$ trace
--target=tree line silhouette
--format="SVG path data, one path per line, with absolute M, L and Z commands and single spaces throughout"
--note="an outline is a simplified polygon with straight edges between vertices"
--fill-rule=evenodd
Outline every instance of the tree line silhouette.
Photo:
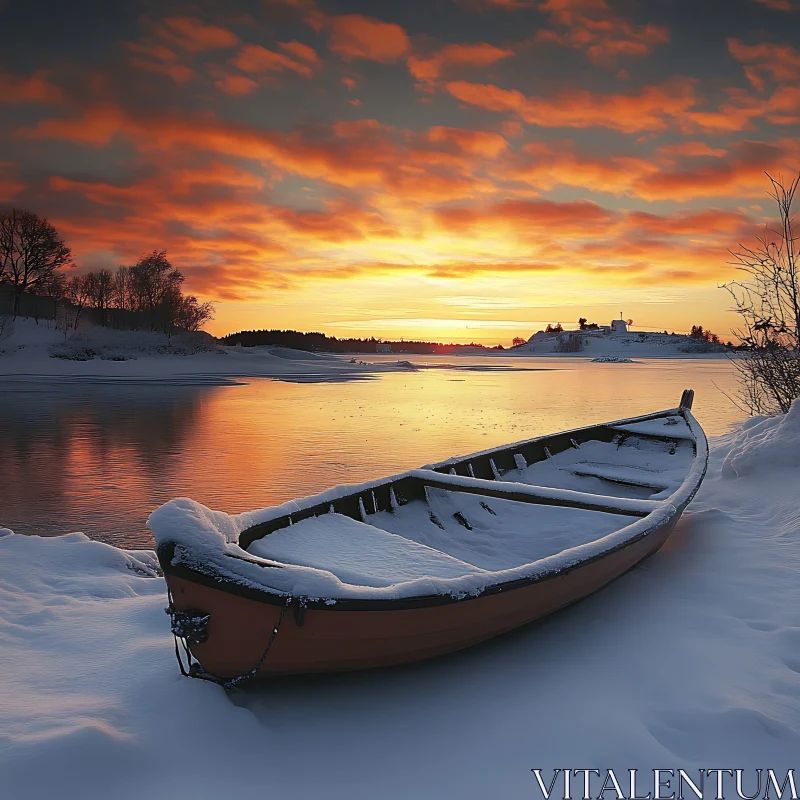
M 184 295 L 182 288 L 185 277 L 168 261 L 166 250 L 155 250 L 141 257 L 133 266 L 119 266 L 115 272 L 105 268 L 85 273 L 68 275 L 64 270 L 75 267 L 71 250 L 51 223 L 31 212 L 14 208 L 0 212 L 0 287 L 10 287 L 12 292 L 12 315 L 18 315 L 24 296 L 29 295 L 52 298 L 54 316 L 63 300 L 68 302 L 72 314 L 67 326 L 76 327 L 85 308 L 95 309 L 97 320 L 103 326 L 108 325 L 113 311 L 115 327 L 148 327 L 152 330 L 162 329 L 168 333 L 174 327 L 195 331 L 213 318 L 214 308 L 210 302 L 201 303 L 194 295 Z
M 219 340 L 224 345 L 238 345 L 249 347 L 268 345 L 280 346 L 310 352 L 355 353 L 375 353 L 378 344 L 390 344 L 394 353 L 433 354 L 450 354 L 465 348 L 478 348 L 486 350 L 505 350 L 501 344 L 491 348 L 476 343 L 466 344 L 448 344 L 420 341 L 393 341 L 371 337 L 363 339 L 331 337 L 319 332 L 309 332 L 305 333 L 292 330 L 249 330 L 229 334 Z

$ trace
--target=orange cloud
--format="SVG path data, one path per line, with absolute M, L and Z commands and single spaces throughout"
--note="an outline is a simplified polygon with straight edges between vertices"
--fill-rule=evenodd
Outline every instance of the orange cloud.
M 172 79 L 175 83 L 182 84 L 188 82 L 194 75 L 194 71 L 185 65 L 177 64 L 172 64 L 131 57 L 128 60 L 131 65 L 149 72 L 166 75 Z
M 64 98 L 62 90 L 48 79 L 46 73 L 41 70 L 29 76 L 19 76 L 6 73 L 0 73 L 0 104 L 24 104 L 28 103 L 59 104 Z
M 734 88 L 727 89 L 728 100 L 713 111 L 691 111 L 685 114 L 680 126 L 684 132 L 699 130 L 709 133 L 722 133 L 733 132 L 752 128 L 754 119 L 763 118 L 774 124 L 795 124 L 800 121 L 800 89 L 794 86 L 778 86 L 770 97 L 764 98 L 752 95 L 745 90 Z
M 440 126 L 433 126 L 427 133 L 427 140 L 436 144 L 453 145 L 460 152 L 495 158 L 508 148 L 508 144 L 504 137 L 498 134 L 490 132 Z
M 330 49 L 346 61 L 361 59 L 387 63 L 395 62 L 409 50 L 408 36 L 400 25 L 385 22 L 358 14 L 352 14 L 330 18 L 330 34 L 328 45 Z
M 160 43 L 152 42 L 134 42 L 126 41 L 122 43 L 127 50 L 137 56 L 164 63 L 174 63 L 178 61 L 178 57 L 175 52 L 164 45 Z
M 43 120 L 33 128 L 18 132 L 27 139 L 57 138 L 103 147 L 120 136 L 132 142 L 143 155 L 181 153 L 188 150 L 259 161 L 274 169 L 347 188 L 359 189 L 394 205 L 456 200 L 472 200 L 506 191 L 506 187 L 520 186 L 522 191 L 547 191 L 561 184 L 651 200 L 685 200 L 702 197 L 762 196 L 765 170 L 790 174 L 800 162 L 800 140 L 791 138 L 770 142 L 749 141 L 734 143 L 725 151 L 706 151 L 692 144 L 692 148 L 659 150 L 655 156 L 614 155 L 604 156 L 577 152 L 569 142 L 529 143 L 515 156 L 501 135 L 487 131 L 472 131 L 439 126 L 422 133 L 399 131 L 371 119 L 334 123 L 327 133 L 278 132 L 221 122 L 209 116 L 193 117 L 129 115 L 115 106 L 100 106 L 86 110 L 81 117 Z
M 180 63 L 178 57 L 175 52 L 159 42 L 126 42 L 122 44 L 130 54 L 128 60 L 129 64 L 139 69 L 158 74 L 165 74 L 177 83 L 186 83 L 193 77 L 194 73 L 192 69 Z
M 748 141 L 732 144 L 729 149 L 715 149 L 696 142 L 658 148 L 652 156 L 612 155 L 601 156 L 576 150 L 570 141 L 526 144 L 518 156 L 504 161 L 492 170 L 493 179 L 508 184 L 518 183 L 537 191 L 550 191 L 560 186 L 571 186 L 594 192 L 607 192 L 620 196 L 638 197 L 648 201 L 670 200 L 679 202 L 708 197 L 741 197 L 764 196 L 764 171 L 791 174 L 800 162 L 800 139 L 784 139 L 771 143 Z
M 686 78 L 673 78 L 659 85 L 647 86 L 635 92 L 614 94 L 593 93 L 585 90 L 567 90 L 557 97 L 527 97 L 517 90 L 506 90 L 490 84 L 477 84 L 464 81 L 449 82 L 444 86 L 448 92 L 464 103 L 493 111 L 513 112 L 526 122 L 544 127 L 602 127 L 627 133 L 646 131 L 663 131 L 688 118 L 687 112 L 698 103 L 694 80 Z
M 268 72 L 282 72 L 288 70 L 305 77 L 310 77 L 313 71 L 310 67 L 287 56 L 270 50 L 259 45 L 248 44 L 242 47 L 232 63 L 241 70 L 253 74 Z
M 528 100 L 520 91 L 503 89 L 491 84 L 478 84 L 465 81 L 453 81 L 446 84 L 446 90 L 463 103 L 492 111 L 501 112 L 506 111 L 521 112 Z
M 526 238 L 539 236 L 543 230 L 556 232 L 561 235 L 585 235 L 587 227 L 606 226 L 615 219 L 615 214 L 590 201 L 566 202 L 562 203 L 546 200 L 525 201 L 519 200 L 507 200 L 484 207 L 456 207 L 440 208 L 434 212 L 435 218 L 441 226 L 448 230 L 473 230 L 487 227 L 495 231 L 509 229 Z
M 188 149 L 265 162 L 278 170 L 349 188 L 360 188 L 376 195 L 385 195 L 406 203 L 469 198 L 495 189 L 492 183 L 476 174 L 483 165 L 486 153 L 500 153 L 504 148 L 501 136 L 492 133 L 444 129 L 422 134 L 396 131 L 373 120 L 341 121 L 310 135 L 296 131 L 287 133 L 221 122 L 209 115 L 196 117 L 129 115 L 117 107 L 99 106 L 86 111 L 81 117 L 43 120 L 33 128 L 19 131 L 20 137 L 64 139 L 103 147 L 119 136 L 134 143 L 142 153 L 183 152 Z
M 358 84 L 356 80 L 350 77 L 345 76 L 341 78 L 341 82 L 349 91 L 353 91 L 357 88 Z
M 310 46 L 295 40 L 288 42 L 278 42 L 278 46 L 286 52 L 298 59 L 306 62 L 312 65 L 316 65 L 320 63 L 320 59 L 316 51 Z
M 521 158 L 502 166 L 498 176 L 508 181 L 523 182 L 538 190 L 549 191 L 558 186 L 573 186 L 596 192 L 606 192 L 617 195 L 635 194 L 636 183 L 649 174 L 659 172 L 659 166 L 651 159 L 625 155 L 598 156 L 593 154 L 576 152 L 570 140 L 552 143 L 531 143 L 523 146 Z
M 727 151 L 721 148 L 713 148 L 705 142 L 693 141 L 687 141 L 671 145 L 665 145 L 658 148 L 658 152 L 662 155 L 669 156 L 677 155 L 677 156 L 700 157 L 708 156 L 719 157 L 726 155 Z
M 747 45 L 735 38 L 729 38 L 727 42 L 730 53 L 743 64 L 747 78 L 756 89 L 763 92 L 765 88 L 765 77 L 779 83 L 800 83 L 800 51 L 787 44 L 762 43 L 757 45 Z
M 414 77 L 421 81 L 431 81 L 437 79 L 443 71 L 453 67 L 460 67 L 487 66 L 514 55 L 512 50 L 500 48 L 487 43 L 475 43 L 473 44 L 452 44 L 446 45 L 432 55 L 427 57 L 413 55 L 408 58 L 408 64 L 409 70 Z
M 636 211 L 627 214 L 626 222 L 632 229 L 653 235 L 688 236 L 705 236 L 716 233 L 731 234 L 741 234 L 754 231 L 755 223 L 748 215 L 738 211 L 711 208 L 698 212 L 681 212 L 673 215 L 663 216 Z
M 300 279 L 354 275 L 363 271 L 338 262 L 330 263 L 330 247 L 351 248 L 354 243 L 393 240 L 399 232 L 377 211 L 343 200 L 324 200 L 320 209 L 295 208 L 273 204 L 263 197 L 264 178 L 232 164 L 216 161 L 198 166 L 178 166 L 182 156 L 170 154 L 145 178 L 121 186 L 94 180 L 86 182 L 55 176 L 48 181 L 48 197 L 61 208 L 48 216 L 64 232 L 81 262 L 93 253 L 113 253 L 116 260 L 133 260 L 152 242 L 168 248 L 176 264 L 187 273 L 189 288 L 222 299 L 253 299 L 268 286 L 287 288 Z
M 228 95 L 235 96 L 240 96 L 250 94 L 258 88 L 258 84 L 254 81 L 246 76 L 231 74 L 225 74 L 215 81 L 215 85 Z
M 217 49 L 231 48 L 239 43 L 239 38 L 230 30 L 214 25 L 207 24 L 195 17 L 169 17 L 156 27 L 158 34 L 165 40 L 183 49 L 194 53 Z
M 696 142 L 682 153 L 679 146 L 659 148 L 655 157 L 643 157 L 612 155 L 601 157 L 594 154 L 575 152 L 571 142 L 528 144 L 523 149 L 523 157 L 504 164 L 496 173 L 496 177 L 508 181 L 517 181 L 541 191 L 548 191 L 558 186 L 575 186 L 594 192 L 610 192 L 619 196 L 628 195 L 650 201 L 671 200 L 680 202 L 706 197 L 758 197 L 764 195 L 764 171 L 788 174 L 795 172 L 800 161 L 800 139 L 783 139 L 775 142 L 744 141 L 733 144 L 728 150 L 701 151 Z
M 800 139 L 783 139 L 774 142 L 744 141 L 733 144 L 725 156 L 710 158 L 683 168 L 663 169 L 638 179 L 634 184 L 634 190 L 637 195 L 649 200 L 671 199 L 681 201 L 704 197 L 760 197 L 764 195 L 765 179 L 764 172 L 790 174 L 796 172 L 800 157 Z
M 792 0 L 755 0 L 773 10 L 788 11 L 796 10 L 797 6 L 792 4 Z
M 547 13 L 552 24 L 565 30 L 561 32 L 550 29 L 539 30 L 534 40 L 544 43 L 555 43 L 583 51 L 591 61 L 602 64 L 612 62 L 619 56 L 639 57 L 648 55 L 659 46 L 669 42 L 669 29 L 654 24 L 636 25 L 625 19 L 614 15 L 605 0 L 544 0 L 539 6 L 540 11 Z
M 658 85 L 645 86 L 637 91 L 611 94 L 595 93 L 584 90 L 566 90 L 557 97 L 529 97 L 516 90 L 507 90 L 493 85 L 454 81 L 445 84 L 445 90 L 466 104 L 497 112 L 509 112 L 526 122 L 544 127 L 602 127 L 626 133 L 657 132 L 675 128 L 684 133 L 728 133 L 752 128 L 752 121 L 762 117 L 775 124 L 794 124 L 800 120 L 800 89 L 795 86 L 779 86 L 769 98 L 761 98 L 736 87 L 727 90 L 728 100 L 712 110 L 700 110 L 701 99 L 695 92 L 697 80 L 676 76 Z

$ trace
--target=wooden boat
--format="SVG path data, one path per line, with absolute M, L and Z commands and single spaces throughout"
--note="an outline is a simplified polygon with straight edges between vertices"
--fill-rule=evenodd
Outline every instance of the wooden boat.
M 691 412 L 693 390 L 685 390 L 678 408 L 522 441 L 365 484 L 339 488 L 272 508 L 229 517 L 187 500 L 175 500 L 156 510 L 149 520 L 168 587 L 176 649 L 183 672 L 233 685 L 244 678 L 281 674 L 373 668 L 426 659 L 461 649 L 538 619 L 579 600 L 616 579 L 662 546 L 705 475 L 708 455 L 706 437 Z M 179 640 L 191 667 L 183 666 Z

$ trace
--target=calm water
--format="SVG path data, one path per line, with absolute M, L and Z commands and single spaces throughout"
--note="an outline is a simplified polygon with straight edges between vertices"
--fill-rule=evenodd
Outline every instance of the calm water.
M 661 359 L 639 364 L 597 364 L 575 359 L 514 359 L 490 361 L 538 369 L 496 372 L 437 369 L 387 374 L 377 379 L 344 383 L 292 383 L 250 378 L 247 386 L 201 387 L 12 385 L 0 391 L 0 524 L 21 533 L 56 534 L 80 530 L 97 539 L 130 547 L 152 547 L 152 538 L 144 524 L 151 509 L 176 496 L 189 496 L 214 508 L 235 512 L 278 503 L 341 483 L 356 482 L 535 435 L 675 406 L 684 387 L 696 389 L 695 412 L 709 436 L 724 432 L 742 416 L 720 390 L 735 391 L 731 366 L 723 359 Z M 459 365 L 486 365 L 487 359 L 458 359 Z

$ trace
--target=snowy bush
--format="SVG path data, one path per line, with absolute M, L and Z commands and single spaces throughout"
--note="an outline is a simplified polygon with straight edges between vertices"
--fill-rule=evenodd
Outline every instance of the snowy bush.
M 713 353 L 726 352 L 726 348 L 722 345 L 712 343 L 703 341 L 688 341 L 676 347 L 678 351 L 684 353 Z

